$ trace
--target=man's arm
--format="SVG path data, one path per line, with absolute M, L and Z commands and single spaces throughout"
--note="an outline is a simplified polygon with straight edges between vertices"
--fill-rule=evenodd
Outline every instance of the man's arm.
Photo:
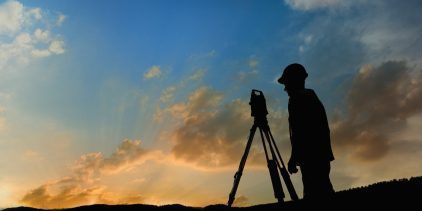
M 297 147 L 295 146 L 295 142 L 293 141 L 293 137 L 291 128 L 290 125 L 290 121 L 289 123 L 289 128 L 290 138 L 292 149 L 291 156 L 288 162 L 288 171 L 292 174 L 297 172 L 298 170 L 296 166 L 297 166 L 296 159 L 295 157 L 297 153 L 296 151 Z
M 289 116 L 289 132 L 291 145 L 292 149 L 291 150 L 291 154 L 290 158 L 288 162 L 288 171 L 292 174 L 297 172 L 298 170 L 296 166 L 298 165 L 298 149 L 299 149 L 297 145 L 298 145 L 297 135 L 295 121 L 296 116 L 295 115 L 295 109 L 292 104 L 293 103 L 289 102 L 289 108 L 288 106 Z

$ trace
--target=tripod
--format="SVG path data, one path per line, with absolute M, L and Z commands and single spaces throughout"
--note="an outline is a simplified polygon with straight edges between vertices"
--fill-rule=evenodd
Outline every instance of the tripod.
M 237 190 L 252 143 L 257 128 L 259 129 L 269 171 L 275 197 L 279 203 L 283 203 L 285 195 L 282 186 L 279 174 L 280 172 L 288 190 L 290 196 L 292 200 L 299 200 L 293 185 L 290 179 L 289 174 L 286 169 L 278 148 L 271 133 L 266 116 L 268 113 L 266 106 L 265 98 L 262 91 L 253 89 L 251 93 L 251 98 L 249 103 L 251 106 L 251 114 L 254 118 L 254 123 L 250 131 L 247 144 L 239 165 L 238 171 L 235 173 L 233 186 L 229 196 L 228 204 L 229 208 L 233 204 Z

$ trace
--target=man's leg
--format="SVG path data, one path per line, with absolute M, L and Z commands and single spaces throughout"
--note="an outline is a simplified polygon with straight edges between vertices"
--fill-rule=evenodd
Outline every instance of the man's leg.
M 323 173 L 321 180 L 322 182 L 323 180 L 323 187 L 321 187 L 324 192 L 325 193 L 327 197 L 332 197 L 335 192 L 332 185 L 330 178 L 330 168 L 331 170 L 330 162 L 327 162 L 322 164 L 321 168 L 324 168 L 324 170 L 320 172 Z
M 330 172 L 330 162 L 315 162 L 309 163 L 309 162 L 300 166 L 302 175 L 303 186 L 304 194 L 304 198 L 326 198 L 330 197 L 334 194 L 334 190 L 331 183 L 329 176 Z

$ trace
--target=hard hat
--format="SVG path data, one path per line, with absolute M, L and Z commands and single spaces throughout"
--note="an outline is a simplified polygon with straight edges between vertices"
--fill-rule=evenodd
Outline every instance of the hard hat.
M 288 65 L 284 70 L 281 77 L 278 79 L 278 83 L 283 84 L 285 84 L 287 80 L 288 81 L 304 81 L 307 77 L 308 75 L 305 69 L 302 65 L 297 63 L 293 63 L 293 64 Z

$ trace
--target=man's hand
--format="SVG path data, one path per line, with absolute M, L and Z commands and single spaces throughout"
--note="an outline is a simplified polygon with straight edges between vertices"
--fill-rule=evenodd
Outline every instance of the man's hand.
M 288 169 L 289 173 L 293 174 L 298 172 L 298 170 L 296 166 L 296 162 L 292 159 L 290 159 L 288 163 Z

